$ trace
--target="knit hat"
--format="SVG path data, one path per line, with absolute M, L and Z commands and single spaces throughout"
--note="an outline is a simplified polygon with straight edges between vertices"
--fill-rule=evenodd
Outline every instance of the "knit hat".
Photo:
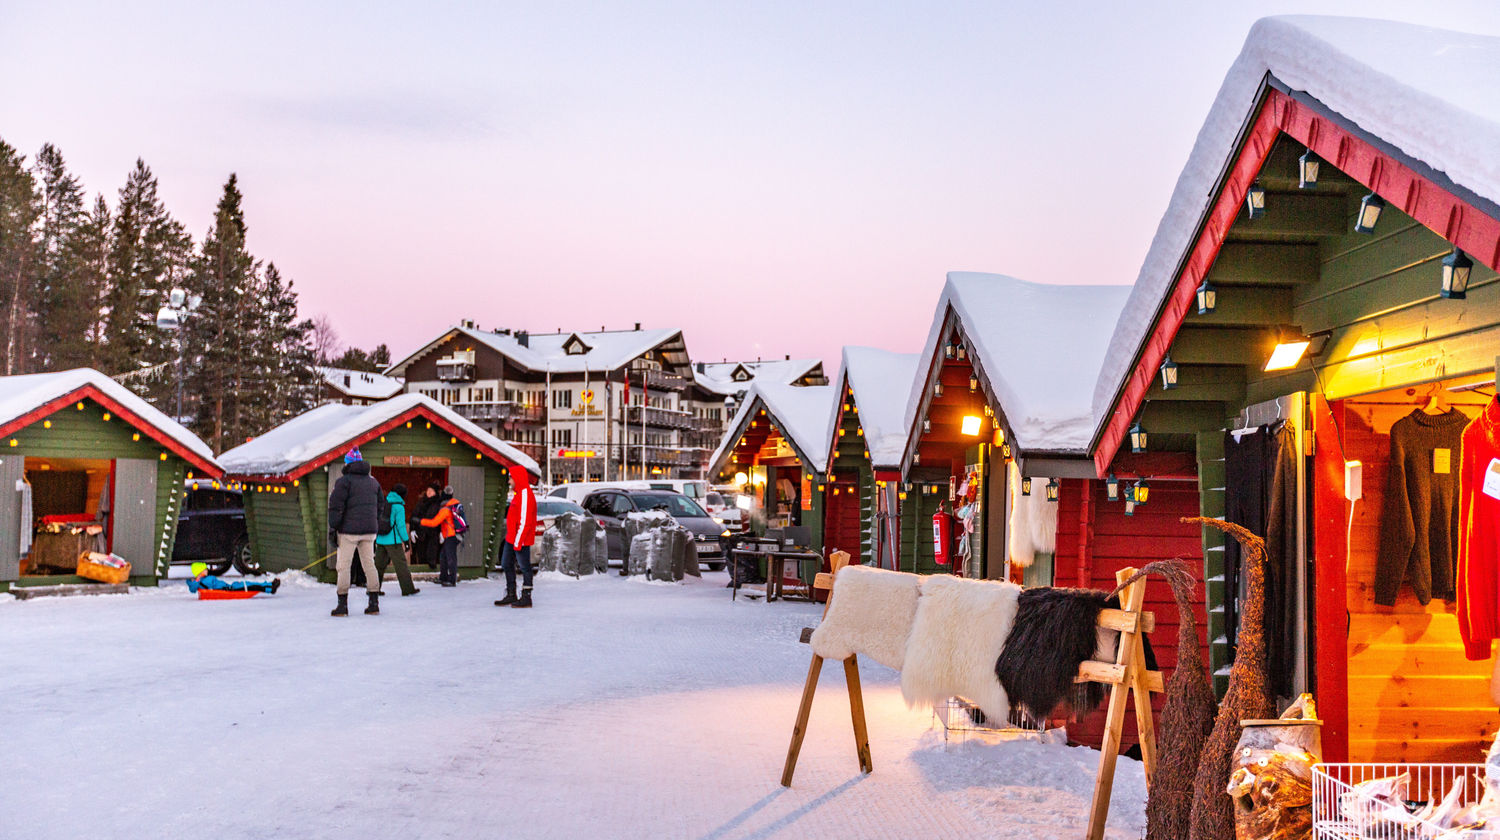
M 454 489 L 452 485 L 448 485 L 443 488 L 443 493 L 451 497 L 455 495 Z
M 358 447 L 354 447 L 345 454 L 344 459 L 345 464 L 351 463 L 357 461 L 363 460 Z
M 407 495 L 407 488 L 404 484 L 398 483 L 392 488 L 392 492 L 403 498 Z

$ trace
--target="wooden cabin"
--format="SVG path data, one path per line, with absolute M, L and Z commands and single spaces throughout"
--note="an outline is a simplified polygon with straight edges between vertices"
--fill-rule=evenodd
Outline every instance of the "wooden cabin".
M 1100 423 L 1093 446 L 1096 478 L 1150 481 L 1149 503 L 1135 508 L 1134 522 L 1170 498 L 1169 518 L 1190 511 L 1190 487 L 1199 512 L 1234 519 L 1269 538 L 1269 677 L 1282 703 L 1301 691 L 1313 691 L 1324 721 L 1325 760 L 1478 762 L 1500 722 L 1489 688 L 1492 662 L 1467 660 L 1450 591 L 1418 592 L 1411 575 L 1377 569 L 1377 555 L 1388 550 L 1381 517 L 1424 516 L 1417 527 L 1445 533 L 1447 512 L 1413 508 L 1387 483 L 1396 421 L 1460 428 L 1494 400 L 1494 370 L 1500 350 L 1500 186 L 1485 163 L 1500 144 L 1500 115 L 1469 111 L 1468 85 L 1500 74 L 1500 40 L 1377 21 L 1270 19 L 1257 23 L 1193 150 L 1114 336 L 1096 393 Z M 1206 612 L 1214 672 L 1221 675 L 1232 659 L 1244 604 L 1242 561 L 1215 531 L 1199 534 L 1207 579 Z M 1436 480 L 1458 466 L 1459 451 L 1421 451 L 1417 472 Z M 1079 537 L 1081 556 L 1118 552 L 1120 543 L 1102 525 Z M 1092 491 L 1084 504 L 1116 514 L 1123 506 Z M 1402 47 L 1387 57 L 1366 48 L 1370 38 Z M 1449 126 L 1485 125 L 1478 134 Z
M 0 592 L 10 588 L 89 583 L 74 574 L 80 554 L 89 550 L 112 553 L 130 562 L 130 584 L 153 585 L 169 570 L 185 479 L 192 475 L 215 478 L 223 474 L 206 443 L 106 375 L 86 368 L 62 372 L 0 377 L 0 537 Z
M 327 520 L 327 502 L 333 486 L 343 470 L 345 453 L 357 448 L 386 492 L 399 483 L 408 487 L 407 510 L 415 514 L 422 489 L 430 483 L 454 488 L 456 497 L 465 504 L 470 535 L 459 548 L 460 577 L 481 577 L 498 562 L 509 490 L 508 467 L 519 463 L 535 478 L 538 468 L 535 461 L 424 395 L 407 394 L 366 406 L 330 403 L 312 410 L 221 456 L 230 479 L 243 483 L 247 522 L 254 557 L 270 572 L 316 566 L 316 572 L 327 578 L 333 574 Z

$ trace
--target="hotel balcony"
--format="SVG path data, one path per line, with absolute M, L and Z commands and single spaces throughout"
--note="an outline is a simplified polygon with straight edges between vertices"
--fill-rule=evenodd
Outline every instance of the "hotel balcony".
M 466 419 L 476 422 L 507 422 L 516 421 L 541 424 L 545 422 L 545 408 L 541 405 L 531 405 L 509 401 L 455 403 L 450 406 L 455 412 Z

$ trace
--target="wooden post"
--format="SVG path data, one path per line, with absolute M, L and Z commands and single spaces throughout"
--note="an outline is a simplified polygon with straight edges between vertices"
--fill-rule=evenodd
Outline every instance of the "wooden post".
M 811 707 L 821 669 L 823 658 L 815 654 L 812 657 L 794 729 L 781 780 L 782 787 L 790 787 L 800 749 L 805 735 Z
M 849 696 L 852 720 L 858 760 L 862 771 L 868 773 L 874 771 L 869 747 L 857 659 L 857 655 L 852 655 L 843 662 Z
M 1116 649 L 1116 670 L 1108 677 L 1085 675 L 1081 679 L 1110 682 L 1111 687 L 1099 764 L 1086 837 L 1090 840 L 1102 840 L 1111 797 L 1114 775 L 1123 729 L 1126 703 L 1134 696 L 1137 725 L 1148 786 L 1155 766 L 1154 726 L 1149 694 L 1154 682 L 1146 672 L 1141 637 L 1145 622 L 1141 622 L 1121 630 Z M 1127 586 L 1121 594 L 1121 612 L 1143 617 L 1141 609 L 1144 602 L 1146 582 L 1142 578 Z M 1116 572 L 1117 583 L 1122 583 L 1136 572 L 1132 567 Z

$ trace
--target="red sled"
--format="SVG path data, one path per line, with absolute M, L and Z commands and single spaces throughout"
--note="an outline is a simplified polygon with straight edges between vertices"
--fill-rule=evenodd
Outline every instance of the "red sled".
M 224 590 L 200 588 L 197 594 L 199 600 L 238 600 L 251 598 L 261 593 L 256 590 Z

